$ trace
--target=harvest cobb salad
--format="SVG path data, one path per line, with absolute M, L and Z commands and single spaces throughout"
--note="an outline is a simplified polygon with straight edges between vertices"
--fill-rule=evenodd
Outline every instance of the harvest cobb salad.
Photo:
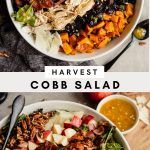
M 119 37 L 129 23 L 131 19 L 134 14 L 134 11 L 136 0 L 13 0 L 14 9 L 15 11 L 13 15 L 14 19 L 22 24 L 24 28 L 28 28 L 27 32 L 33 36 L 35 40 L 35 45 L 50 52 L 62 52 L 68 55 L 74 55 L 77 53 L 92 53 L 95 49 L 99 49 L 104 47 L 112 40 L 117 37 Z
M 95 150 L 124 150 L 124 147 L 119 143 L 115 137 L 115 127 L 111 127 L 107 121 L 100 120 L 96 120 L 92 114 L 86 114 L 82 111 L 75 112 L 71 112 L 64 110 L 60 110 L 44 113 L 42 109 L 41 109 L 28 115 L 23 114 L 18 118 L 15 126 L 7 144 L 6 150 Z M 1 129 L 0 138 L 0 149 L 2 149 L 2 146 L 5 140 L 8 128 L 8 124 Z

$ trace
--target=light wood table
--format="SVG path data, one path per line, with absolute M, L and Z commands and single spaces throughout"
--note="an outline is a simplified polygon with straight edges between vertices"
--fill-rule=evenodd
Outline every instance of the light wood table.
M 128 140 L 130 147 L 131 145 L 131 150 L 150 150 L 150 126 L 145 125 L 142 121 L 140 121 L 137 127 L 132 132 L 127 135 L 126 136 L 127 142 Z M 149 101 L 150 99 L 150 93 L 123 93 L 126 95 L 134 99 L 137 97 L 135 96 L 144 95 Z

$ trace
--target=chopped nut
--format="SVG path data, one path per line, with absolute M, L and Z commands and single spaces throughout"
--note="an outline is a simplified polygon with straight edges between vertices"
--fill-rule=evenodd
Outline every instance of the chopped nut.
M 4 52 L 0 52 L 0 57 L 4 57 L 9 58 L 9 54 L 7 52 L 3 51 Z

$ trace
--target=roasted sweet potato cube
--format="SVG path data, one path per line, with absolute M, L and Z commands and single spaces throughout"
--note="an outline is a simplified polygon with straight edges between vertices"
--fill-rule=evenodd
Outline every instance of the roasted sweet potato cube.
M 120 36 L 119 27 L 118 29 L 118 25 L 119 24 L 115 23 L 114 24 L 115 31 L 114 32 L 116 36 Z
M 97 25 L 92 28 L 95 30 L 101 28 L 106 24 L 104 23 L 106 22 L 102 21 L 101 22 L 97 24 Z
M 76 55 L 77 51 L 75 50 L 73 50 L 70 54 L 72 55 Z
M 126 5 L 126 9 L 125 14 L 127 18 L 131 16 L 133 16 L 134 12 L 134 5 L 130 3 Z
M 73 47 L 76 46 L 77 42 L 77 38 L 76 35 L 72 34 L 74 35 L 71 35 L 69 39 L 70 43 Z
M 123 32 L 123 28 L 124 30 L 126 23 L 127 25 L 127 20 L 124 18 L 125 19 L 121 18 L 120 17 L 118 24 L 117 23 L 119 30 L 120 33 Z
M 111 32 L 106 35 L 110 38 L 114 38 L 116 36 L 115 33 L 116 32 Z
M 104 39 L 105 40 L 103 40 L 98 44 L 98 48 L 102 48 L 106 46 L 110 40 L 110 38 L 106 36 Z
M 106 30 L 102 28 L 100 28 L 98 32 L 98 36 L 101 36 L 99 37 L 104 36 L 106 35 Z
M 105 30 L 109 33 L 110 32 L 114 32 L 115 28 L 114 30 L 114 26 L 113 22 L 107 22 L 105 28 Z
M 110 19 L 111 21 L 111 16 L 105 13 L 103 15 L 103 20 L 109 21 Z
M 124 18 L 124 13 L 121 11 L 116 11 L 116 15 L 120 17 L 120 18 Z
M 68 33 L 61 33 L 61 38 L 63 43 L 68 42 L 69 42 L 69 37 Z
M 87 44 L 93 47 L 93 43 L 91 42 L 89 38 L 85 37 L 87 38 L 82 38 L 79 42 L 78 40 L 78 44 L 84 45 L 82 44 Z
M 81 53 L 86 53 L 88 51 L 92 50 L 93 48 L 94 47 L 88 44 L 84 43 L 85 44 L 78 44 L 76 48 L 77 51 Z
M 93 47 L 92 49 L 87 50 L 86 53 L 93 53 L 94 51 Z
M 70 54 L 73 50 L 73 48 L 67 43 L 63 43 L 63 47 L 62 45 L 64 51 L 67 55 Z
M 120 17 L 116 15 L 112 15 L 111 20 L 116 23 L 118 22 L 119 18 Z
M 86 25 L 86 30 L 85 31 L 88 36 L 93 30 L 93 28 L 88 25 Z
M 97 44 L 99 41 L 99 37 L 93 34 L 90 34 L 90 39 L 92 42 Z

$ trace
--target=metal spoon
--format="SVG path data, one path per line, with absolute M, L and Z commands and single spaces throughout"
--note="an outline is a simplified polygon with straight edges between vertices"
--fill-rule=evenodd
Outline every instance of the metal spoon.
M 2 150 L 5 150 L 7 143 L 11 134 L 13 128 L 19 115 L 21 112 L 25 104 L 25 97 L 20 95 L 16 97 L 13 103 L 12 110 L 12 112 L 10 116 L 10 121 L 9 128 L 5 142 L 3 146 Z
M 8 93 L 4 92 L 0 92 L 0 104 L 2 104 L 7 98 Z

